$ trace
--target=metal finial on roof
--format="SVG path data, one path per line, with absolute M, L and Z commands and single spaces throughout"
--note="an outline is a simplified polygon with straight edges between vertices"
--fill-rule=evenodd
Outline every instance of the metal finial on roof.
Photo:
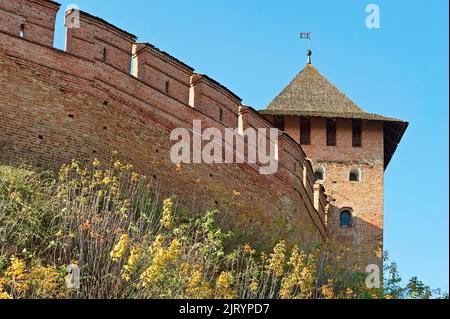
M 311 48 L 311 32 L 303 32 L 301 33 L 300 34 L 300 38 L 303 39 L 307 39 L 308 41 L 307 62 L 307 64 L 311 64 L 311 57 L 312 53 Z

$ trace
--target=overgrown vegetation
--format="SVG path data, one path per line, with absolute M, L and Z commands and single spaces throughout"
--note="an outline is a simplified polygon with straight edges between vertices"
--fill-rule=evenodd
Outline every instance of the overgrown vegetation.
M 224 233 L 217 225 L 214 218 L 221 212 L 209 210 L 201 217 L 190 217 L 176 208 L 177 201 L 175 197 L 166 198 L 160 206 L 155 200 L 156 196 L 144 177 L 134 172 L 132 165 L 113 161 L 104 167 L 96 159 L 87 169 L 75 162 L 62 167 L 57 178 L 48 173 L 41 173 L 27 167 L 19 168 L 0 166 L 0 298 L 431 298 L 432 290 L 414 277 L 405 287 L 401 286 L 396 266 L 387 262 L 384 289 L 367 289 L 365 285 L 366 274 L 358 272 L 356 265 L 352 265 L 350 251 L 331 242 L 304 251 L 299 245 L 291 247 L 281 240 L 269 254 L 257 251 L 249 244 L 233 246 L 233 233 Z M 80 289 L 68 289 L 67 279 L 77 279 L 67 272 L 67 265 L 80 270 Z

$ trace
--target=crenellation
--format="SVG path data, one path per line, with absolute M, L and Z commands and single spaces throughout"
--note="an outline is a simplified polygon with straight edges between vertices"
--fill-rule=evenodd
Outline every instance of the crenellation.
M 121 71 L 129 74 L 131 69 L 132 47 L 136 40 L 136 36 L 130 34 L 100 19 L 81 11 L 78 18 L 80 19 L 79 28 L 67 28 L 66 40 L 67 44 L 66 51 L 70 53 L 75 54 L 96 62 L 105 63 Z
M 191 106 L 202 111 L 204 113 L 209 115 L 209 116 L 218 120 L 228 127 L 237 127 L 238 123 L 238 116 L 239 108 L 241 105 L 241 99 L 222 85 L 216 81 L 203 74 L 194 74 L 191 78 L 191 94 L 193 97 L 190 101 Z
M 189 104 L 190 79 L 194 70 L 176 59 L 154 47 L 153 45 L 146 43 L 136 43 L 134 48 L 133 57 L 135 65 L 135 76 L 152 87 L 173 97 L 182 103 Z
M 53 1 L 41 0 L 17 0 L 13 1 L 3 0 L 0 3 L 0 30 L 10 33 L 12 35 L 40 43 L 47 46 L 53 46 L 54 38 L 56 15 L 61 5 Z

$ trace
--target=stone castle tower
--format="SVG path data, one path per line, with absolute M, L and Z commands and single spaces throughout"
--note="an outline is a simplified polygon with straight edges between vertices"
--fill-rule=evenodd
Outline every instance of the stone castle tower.
M 384 173 L 408 124 L 404 121 L 365 112 L 341 92 L 322 75 L 318 71 L 309 61 L 306 66 L 276 98 L 261 112 L 273 125 L 286 132 L 300 144 L 313 164 L 316 181 L 324 185 L 329 201 L 326 222 L 330 235 L 338 241 L 352 245 L 362 259 L 374 263 L 380 263 L 383 239 L 383 181 Z

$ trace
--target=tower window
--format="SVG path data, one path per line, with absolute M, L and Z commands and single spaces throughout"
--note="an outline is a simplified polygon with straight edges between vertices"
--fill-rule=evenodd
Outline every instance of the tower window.
M 305 145 L 309 145 L 311 141 L 311 130 L 310 119 L 308 118 L 300 118 L 300 144 Z
M 355 147 L 361 147 L 362 145 L 362 139 L 361 135 L 362 129 L 362 123 L 363 122 L 354 120 L 352 123 L 352 146 Z
M 219 108 L 219 121 L 223 122 L 221 121 L 223 121 L 223 109 L 221 108 Z
M 326 125 L 326 131 L 327 135 L 326 136 L 326 140 L 327 146 L 336 146 L 336 120 L 328 119 L 327 118 Z
M 358 169 L 352 169 L 349 174 L 349 181 L 359 182 L 361 178 L 361 171 Z
M 275 127 L 279 130 L 282 131 L 284 131 L 284 117 L 275 117 L 274 122 Z
M 317 166 L 314 172 L 315 180 L 318 181 L 324 181 L 325 179 L 325 168 L 322 166 Z
M 351 213 L 349 210 L 345 210 L 340 213 L 340 227 L 343 228 L 348 228 L 352 227 L 352 222 Z

